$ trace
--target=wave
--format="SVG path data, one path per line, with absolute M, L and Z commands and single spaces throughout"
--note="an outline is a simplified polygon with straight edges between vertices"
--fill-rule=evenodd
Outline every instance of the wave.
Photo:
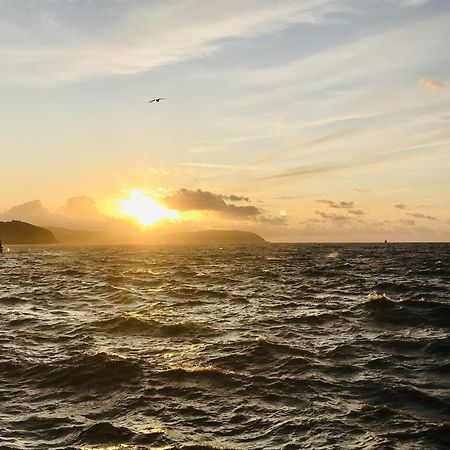
M 38 323 L 38 320 L 34 317 L 21 317 L 9 320 L 8 324 L 12 327 L 16 327 L 19 328 L 24 326 L 28 326 L 33 323 Z
M 284 343 L 280 343 L 269 341 L 266 336 L 261 335 L 256 338 L 256 344 L 257 342 L 256 350 L 262 350 L 284 354 L 291 355 L 296 355 L 311 356 L 310 352 L 304 349 Z
M 446 359 L 450 359 L 450 342 L 446 339 L 437 339 L 432 342 L 429 342 L 426 346 L 426 353 Z
M 402 294 L 407 293 L 412 291 L 411 285 L 409 285 L 406 283 L 399 283 L 389 282 L 383 281 L 385 282 L 380 282 L 375 286 L 375 290 L 378 291 L 384 292 L 388 292 L 391 294 Z
M 99 422 L 82 429 L 72 441 L 72 443 L 95 445 L 110 445 L 119 444 L 121 449 L 123 445 L 129 444 L 138 445 L 152 446 L 153 449 L 156 445 L 160 448 L 166 448 L 174 442 L 165 435 L 163 429 L 151 429 L 144 432 L 138 432 L 124 426 L 113 425 L 111 422 Z
M 105 352 L 91 354 L 82 354 L 77 356 L 55 361 L 50 363 L 43 363 L 31 366 L 25 370 L 23 375 L 44 387 L 49 387 L 94 388 L 104 390 L 113 389 L 119 385 L 126 383 L 131 383 L 139 380 L 142 375 L 142 371 L 140 365 L 135 361 Z
M 393 301 L 391 297 L 389 297 L 386 293 L 382 293 L 382 294 L 376 292 L 372 292 L 367 295 L 367 300 L 370 302 L 377 302 L 375 301 L 381 302 L 379 301 L 386 302 L 391 302 Z
M 320 314 L 315 314 L 303 315 L 299 317 L 291 317 L 286 319 L 286 323 L 297 324 L 302 324 L 321 325 L 327 323 L 331 321 L 341 320 L 341 318 L 338 314 L 334 313 L 318 313 Z
M 211 444 L 185 444 L 180 447 L 178 446 L 174 447 L 170 447 L 166 450 L 236 450 L 236 448 L 234 447 L 223 446 L 219 446 Z
M 437 418 L 441 415 L 442 419 L 450 413 L 450 402 L 446 399 L 437 395 L 433 391 L 411 385 L 392 383 L 388 385 L 385 381 L 379 379 L 377 380 L 364 380 L 358 383 L 361 394 L 373 405 L 378 406 L 387 406 L 394 409 L 398 409 L 412 414 L 416 411 L 427 411 L 432 414 Z
M 228 293 L 221 290 L 205 289 L 197 287 L 179 287 L 169 292 L 171 296 L 178 298 L 187 299 L 185 298 L 192 299 L 207 298 L 214 299 L 224 299 L 228 297 Z
M 213 333 L 212 328 L 208 325 L 202 324 L 192 321 L 186 321 L 182 322 L 169 324 L 164 324 L 160 325 L 160 334 L 167 336 L 200 335 L 209 335 Z
M 410 326 L 424 326 L 429 325 L 444 328 L 450 328 L 450 305 L 438 301 L 403 299 L 395 300 L 385 294 L 372 293 L 368 295 L 368 300 L 362 306 L 372 312 L 374 318 L 395 324 Z
M 120 334 L 127 334 L 131 335 L 136 334 L 154 334 L 156 329 L 157 331 L 160 323 L 155 320 L 145 319 L 136 314 L 130 313 L 122 313 L 109 319 L 107 319 L 96 321 L 91 324 L 96 327 L 105 330 L 111 333 Z
M 189 321 L 170 323 L 162 323 L 153 319 L 149 319 L 134 313 L 123 313 L 109 319 L 93 322 L 94 326 L 114 334 L 164 336 L 168 337 L 179 336 L 187 336 L 210 335 L 215 332 L 209 325 L 198 323 L 193 321 Z
M 216 385 L 227 386 L 238 386 L 242 384 L 242 375 L 230 370 L 223 369 L 213 366 L 185 366 L 181 367 L 174 367 L 163 372 L 162 375 L 168 378 L 179 381 L 192 381 L 212 383 Z
M 23 304 L 27 302 L 27 300 L 23 298 L 16 296 L 12 296 L 14 295 L 10 296 L 4 296 L 0 297 L 0 304 L 4 305 L 9 306 L 9 305 L 14 306 L 19 304 Z
M 118 427 L 106 422 L 102 422 L 89 426 L 88 428 L 81 431 L 75 441 L 75 442 L 85 444 L 109 444 L 130 443 L 135 436 L 135 433 L 126 427 Z
M 72 277 L 83 277 L 87 275 L 88 273 L 84 271 L 78 270 L 80 269 L 74 269 L 68 268 L 58 272 L 58 274 L 62 275 L 66 275 Z
M 430 424 L 417 430 L 412 430 L 410 429 L 383 433 L 383 436 L 390 438 L 400 443 L 410 442 L 412 448 L 416 447 L 419 443 L 420 448 L 427 448 L 448 449 L 448 444 L 450 441 L 450 424 L 446 423 L 439 424 Z

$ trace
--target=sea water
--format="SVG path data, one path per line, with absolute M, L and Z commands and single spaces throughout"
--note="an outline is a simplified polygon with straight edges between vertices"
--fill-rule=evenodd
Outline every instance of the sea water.
M 259 246 L 175 247 L 12 247 L 10 253 L 0 256 L 0 449 L 132 448 L 203 449 L 216 448 L 245 449 L 450 449 L 450 244 L 401 244 L 357 245 L 269 244 Z

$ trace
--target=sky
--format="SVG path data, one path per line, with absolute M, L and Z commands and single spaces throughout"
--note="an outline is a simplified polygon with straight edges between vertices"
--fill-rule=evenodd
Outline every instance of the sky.
M 335 241 L 450 241 L 450 15 L 450 3 L 446 0 L 365 0 L 243 1 L 33 0 L 0 0 L 0 150 L 2 173 L 0 180 L 0 220 L 21 219 L 40 225 L 86 229 L 111 227 L 118 222 L 117 203 L 135 195 L 146 195 L 174 213 L 159 224 L 172 228 L 195 229 L 218 228 L 252 230 L 272 241 L 326 242 Z M 147 103 L 154 97 L 166 98 L 158 103 Z

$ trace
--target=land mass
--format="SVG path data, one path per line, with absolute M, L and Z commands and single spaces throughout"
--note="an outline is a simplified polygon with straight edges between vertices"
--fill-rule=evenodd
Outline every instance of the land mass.
M 66 244 L 128 244 L 126 243 L 161 245 L 216 245 L 239 244 L 261 244 L 266 242 L 262 237 L 255 233 L 251 232 L 236 230 L 207 230 L 191 232 L 180 232 L 174 233 L 149 231 L 130 235 L 114 232 L 72 230 L 63 228 L 49 227 L 48 230 L 50 230 L 59 242 Z
M 87 231 L 53 227 L 40 227 L 24 222 L 14 220 L 9 222 L 0 222 L 0 240 L 5 244 L 53 244 L 57 243 L 81 245 L 110 244 L 132 244 L 173 245 L 212 245 L 247 244 L 262 244 L 266 242 L 262 237 L 255 233 L 237 230 L 207 230 L 191 232 L 163 232 L 145 231 L 131 234 L 105 231 Z
M 44 228 L 40 227 L 24 222 L 14 220 L 7 222 L 0 222 L 0 240 L 5 244 L 53 244 L 58 242 L 52 232 Z
M 193 245 L 205 245 L 250 244 L 261 244 L 266 242 L 262 237 L 255 233 L 237 230 L 205 230 L 203 231 L 176 233 L 169 233 L 161 236 L 164 244 Z

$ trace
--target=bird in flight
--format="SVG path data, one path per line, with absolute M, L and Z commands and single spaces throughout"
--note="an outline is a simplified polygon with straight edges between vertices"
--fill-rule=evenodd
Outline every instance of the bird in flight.
M 160 102 L 161 100 L 165 100 L 165 98 L 155 98 L 151 100 L 147 103 L 157 102 Z

